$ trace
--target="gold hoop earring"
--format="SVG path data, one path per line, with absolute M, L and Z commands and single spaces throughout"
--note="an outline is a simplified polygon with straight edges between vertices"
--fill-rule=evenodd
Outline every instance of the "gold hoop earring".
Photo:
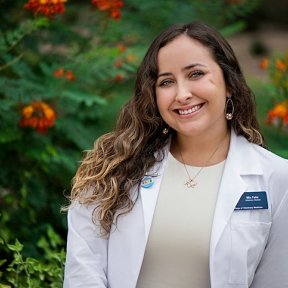
M 225 117 L 227 120 L 231 120 L 233 119 L 234 111 L 234 104 L 232 99 L 231 96 L 229 97 L 227 97 L 227 101 L 226 102 L 224 111 L 225 115 Z

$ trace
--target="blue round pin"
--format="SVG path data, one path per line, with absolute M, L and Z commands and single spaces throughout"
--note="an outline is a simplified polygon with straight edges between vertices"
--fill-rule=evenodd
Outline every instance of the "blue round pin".
M 152 177 L 150 176 L 146 176 L 142 179 L 141 186 L 141 187 L 146 188 L 151 188 L 149 187 L 153 186 L 154 182 Z

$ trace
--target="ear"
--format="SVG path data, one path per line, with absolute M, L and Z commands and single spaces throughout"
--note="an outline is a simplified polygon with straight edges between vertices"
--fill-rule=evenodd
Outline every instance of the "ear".
M 227 98 L 231 98 L 232 94 L 231 89 L 228 87 L 226 87 L 226 96 Z

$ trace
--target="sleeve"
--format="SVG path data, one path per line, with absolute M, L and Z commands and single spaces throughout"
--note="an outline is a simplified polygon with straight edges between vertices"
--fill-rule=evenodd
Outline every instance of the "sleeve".
M 282 200 L 278 209 L 275 213 L 271 228 L 270 234 L 267 245 L 265 249 L 261 260 L 255 274 L 254 279 L 250 288 L 288 288 L 288 221 L 287 223 L 288 215 L 288 191 L 286 191 L 286 194 Z
M 69 209 L 68 214 L 68 226 L 67 249 L 64 278 L 64 288 L 101 288 L 108 287 L 107 274 L 107 257 L 108 239 L 99 237 L 99 228 L 93 223 L 91 218 L 93 209 L 93 207 L 88 207 L 84 205 L 78 204 Z

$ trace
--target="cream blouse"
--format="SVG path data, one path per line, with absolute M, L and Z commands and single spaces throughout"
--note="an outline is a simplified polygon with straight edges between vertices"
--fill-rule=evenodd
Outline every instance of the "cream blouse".
M 136 288 L 185 288 L 189 287 L 206 288 L 210 288 L 209 257 L 209 253 L 210 237 L 214 211 L 218 192 L 224 167 L 225 161 L 219 163 L 215 165 L 204 168 L 195 179 L 197 185 L 193 188 L 188 188 L 184 185 L 188 179 L 187 173 L 182 163 L 177 160 L 169 153 L 167 162 L 154 214 L 151 228 L 141 269 Z M 199 171 L 200 167 L 195 167 L 186 165 L 192 179 Z

